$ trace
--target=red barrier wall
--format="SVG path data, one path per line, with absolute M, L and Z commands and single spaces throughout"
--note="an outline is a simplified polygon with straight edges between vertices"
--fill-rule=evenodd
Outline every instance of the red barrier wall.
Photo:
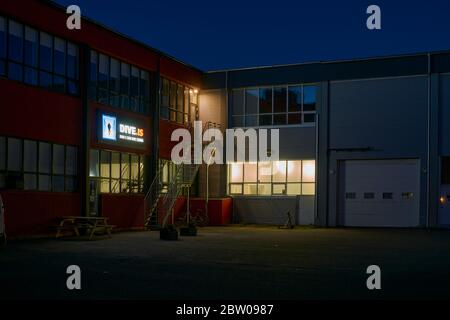
M 5 213 L 5 224 L 8 237 L 15 237 L 45 235 L 49 235 L 56 232 L 50 227 L 55 224 L 58 217 L 67 216 L 80 215 L 81 205 L 81 198 L 79 193 L 54 193 L 38 192 L 16 191 L 0 191 L 4 203 Z
M 102 216 L 109 217 L 108 223 L 116 226 L 117 231 L 118 230 L 143 229 L 144 225 L 144 195 L 133 195 L 111 194 L 100 194 L 101 212 Z
M 215 198 L 209 200 L 208 206 L 209 226 L 221 226 L 226 225 L 231 223 L 232 219 L 232 198 Z M 174 208 L 174 216 L 175 222 L 177 218 L 184 216 L 186 211 L 187 201 L 185 197 L 178 198 Z M 205 198 L 191 198 L 190 203 L 190 211 L 193 216 L 199 211 L 204 212 L 205 210 Z M 158 218 L 159 223 L 162 224 L 164 216 L 161 213 Z M 171 220 L 169 220 L 168 224 L 171 224 Z
M 232 198 L 221 198 L 217 199 L 209 199 L 208 206 L 209 226 L 219 226 L 226 225 L 231 223 L 232 211 Z M 190 206 L 190 210 L 193 215 L 196 211 L 199 210 L 203 212 L 205 211 L 205 199 L 201 198 L 195 198 L 191 199 Z

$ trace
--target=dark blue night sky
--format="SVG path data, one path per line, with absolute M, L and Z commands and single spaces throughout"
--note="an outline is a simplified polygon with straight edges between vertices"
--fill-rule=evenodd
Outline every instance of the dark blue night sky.
M 185 62 L 204 70 L 211 70 L 325 60 L 336 60 L 441 50 L 450 50 L 450 0 L 411 1 L 399 0 L 380 0 L 374 1 L 358 0 L 323 1 L 283 0 L 259 1 L 237 0 L 218 1 L 214 0 L 189 1 L 157 0 L 57 0 L 62 5 L 76 4 L 80 6 L 83 14 L 113 29 L 163 51 Z M 382 31 L 369 31 L 366 27 L 366 7 L 371 4 L 380 5 L 382 12 Z

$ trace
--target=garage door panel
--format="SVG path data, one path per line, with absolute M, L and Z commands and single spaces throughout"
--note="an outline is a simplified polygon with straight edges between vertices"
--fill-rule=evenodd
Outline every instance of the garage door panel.
M 339 220 L 341 225 L 348 226 L 383 227 L 414 227 L 419 225 L 419 160 L 351 160 L 342 162 L 340 166 L 340 205 Z

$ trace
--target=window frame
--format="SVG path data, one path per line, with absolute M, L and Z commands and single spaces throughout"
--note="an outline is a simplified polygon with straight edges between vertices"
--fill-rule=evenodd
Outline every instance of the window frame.
M 100 193 L 105 194 L 144 194 L 145 164 L 145 155 L 141 154 L 122 152 L 114 150 L 98 149 L 90 149 L 90 153 L 95 152 L 99 155 L 98 160 L 95 165 L 98 166 L 99 174 L 88 178 L 100 182 Z M 103 176 L 101 167 L 102 161 L 102 154 L 108 154 L 109 161 L 108 164 L 108 175 Z M 131 165 L 133 157 L 137 157 L 138 180 L 133 179 L 131 175 Z M 119 178 L 113 175 L 113 169 L 112 171 L 114 154 L 119 155 L 118 159 L 119 161 Z M 128 176 L 127 178 L 123 176 L 124 168 L 124 164 L 128 166 Z M 108 185 L 108 192 L 102 191 L 102 184 Z M 123 192 L 123 186 L 126 186 L 127 192 Z M 124 156 L 128 157 L 128 161 L 124 162 Z M 90 168 L 93 163 L 90 155 Z
M 194 89 L 179 82 L 171 80 L 165 77 L 161 77 L 159 93 L 160 109 L 160 118 L 175 123 L 183 125 L 189 125 L 192 117 L 191 112 L 191 108 L 195 108 L 196 112 L 198 112 L 198 95 L 195 99 L 195 103 L 192 100 L 194 94 L 195 96 Z M 164 100 L 168 101 L 167 106 L 166 104 Z M 171 92 L 173 88 L 176 92 Z M 168 88 L 165 87 L 166 84 Z M 165 90 L 168 89 L 168 92 Z
M 152 83 L 152 73 L 148 70 L 141 68 L 135 64 L 131 64 L 117 57 L 114 57 L 95 49 L 91 49 L 89 57 L 89 74 L 88 78 L 89 88 L 88 100 L 131 112 L 143 114 L 147 115 L 150 111 L 151 91 L 150 87 Z M 106 78 L 107 88 L 100 85 L 100 58 L 106 57 L 107 64 L 107 70 Z M 112 61 L 118 62 L 118 88 L 111 89 Z M 133 71 L 137 71 L 137 94 L 132 89 Z M 122 71 L 126 71 L 126 76 Z M 126 89 L 124 84 L 126 80 Z
M 3 73 L 0 73 L 0 77 L 6 78 L 12 81 L 17 81 L 28 85 L 55 92 L 59 92 L 65 94 L 73 96 L 79 96 L 80 92 L 79 77 L 78 78 L 80 64 L 79 45 L 30 25 L 2 15 L 1 17 L 5 23 L 5 57 L 0 57 L 0 63 L 4 68 Z M 9 27 L 10 23 L 15 23 L 21 25 L 21 40 L 22 54 L 21 61 L 17 61 L 11 58 L 9 53 L 11 46 L 10 42 Z M 37 33 L 36 46 L 36 61 L 35 65 L 28 64 L 25 60 L 26 56 L 26 38 L 27 30 L 31 30 Z M 64 43 L 64 75 L 55 73 L 55 61 L 54 46 L 55 38 L 61 39 Z M 49 62 L 49 69 L 44 69 L 41 59 L 42 54 L 41 41 L 42 34 L 47 34 L 51 43 L 51 58 Z M 76 48 L 75 65 L 76 73 L 76 77 L 72 78 L 67 75 L 67 67 L 69 58 L 68 51 L 68 42 Z M 19 73 L 14 76 L 11 71 L 15 69 Z
M 316 118 L 318 99 L 319 85 L 316 81 L 311 83 L 289 84 L 282 85 L 260 86 L 256 86 L 237 88 L 232 89 L 232 96 L 230 109 L 231 111 L 231 124 L 230 128 L 267 128 L 290 127 L 313 127 L 316 125 L 317 117 Z M 289 111 L 289 89 L 292 87 L 301 87 L 301 111 Z M 271 89 L 272 95 L 272 113 L 260 113 L 260 89 Z M 315 111 L 304 111 L 304 87 L 315 87 L 316 100 L 315 101 Z M 286 93 L 286 102 L 285 112 L 276 112 L 275 107 L 275 88 L 284 88 Z M 255 90 L 259 93 L 256 96 L 257 113 L 247 113 L 247 90 Z M 233 99 L 240 94 L 237 93 L 239 90 L 242 94 L 243 101 L 240 101 L 243 107 L 243 114 L 234 114 L 235 109 Z M 289 123 L 290 115 L 295 115 L 300 116 L 300 123 Z M 272 120 L 270 125 L 265 124 L 261 124 L 261 119 L 270 117 L 271 116 Z M 285 122 L 277 124 L 275 120 L 281 115 L 285 115 Z M 305 115 L 313 115 L 315 121 L 305 122 Z M 241 125 L 235 125 L 238 120 Z M 256 125 L 254 123 L 256 118 Z
M 275 181 L 274 178 L 274 170 L 273 172 L 274 161 L 266 162 L 256 162 L 256 168 L 257 176 L 256 181 L 245 181 L 245 164 L 249 162 L 236 163 L 238 162 L 228 163 L 227 168 L 227 194 L 230 196 L 255 197 L 283 197 L 306 196 L 316 195 L 316 191 L 312 194 L 308 192 L 308 189 L 303 190 L 304 185 L 313 186 L 315 191 L 317 182 L 316 171 L 314 171 L 314 182 L 303 181 L 303 174 L 304 162 L 309 162 L 314 161 L 315 170 L 316 170 L 317 162 L 313 159 L 292 159 L 288 160 L 278 160 L 284 162 L 285 176 L 283 181 Z M 299 179 L 294 181 L 290 179 L 289 172 L 289 161 L 295 161 L 300 167 Z M 233 183 L 231 178 L 233 165 L 239 165 L 242 172 L 242 181 Z M 260 168 L 266 168 L 270 167 L 271 172 L 270 179 L 265 179 L 261 182 L 260 175 Z M 256 194 L 245 194 L 246 185 L 256 185 Z M 295 186 L 300 187 L 300 194 L 289 194 L 289 186 Z M 267 193 L 260 194 L 260 185 L 270 186 L 270 194 L 265 194 Z M 284 186 L 284 192 L 280 193 L 274 192 L 275 186 Z M 241 193 L 232 193 L 232 187 L 240 186 Z
M 5 186 L 0 189 L 39 192 L 74 193 L 78 192 L 78 159 L 79 161 L 78 154 L 79 153 L 78 146 L 55 143 L 44 141 L 6 136 L 1 136 L 5 142 L 5 152 L 4 156 L 5 164 L 5 168 L 0 171 L 0 175 L 5 176 Z M 21 157 L 20 161 L 21 167 L 19 171 L 9 170 L 7 161 L 8 159 L 8 147 L 10 139 L 15 139 L 20 141 L 21 145 Z M 26 142 L 34 143 L 36 147 L 35 154 L 35 171 L 31 171 L 25 168 L 25 148 Z M 58 174 L 54 172 L 54 145 L 59 145 L 63 147 L 63 161 L 64 165 L 63 172 Z M 41 144 L 47 144 L 49 147 L 49 172 L 41 171 Z M 75 151 L 75 164 L 74 162 L 75 173 L 71 174 L 67 173 L 67 156 L 66 158 L 67 148 L 73 148 Z M 64 182 L 63 190 L 61 191 L 55 190 L 53 180 L 58 177 L 62 177 Z M 34 188 L 26 188 L 25 183 L 25 176 L 35 176 L 35 183 Z M 49 182 L 49 188 L 45 190 L 40 189 L 40 181 L 44 176 L 48 178 Z M 15 187 L 8 186 L 7 179 L 9 176 L 16 177 Z M 74 188 L 68 188 L 66 181 L 69 179 L 74 181 Z

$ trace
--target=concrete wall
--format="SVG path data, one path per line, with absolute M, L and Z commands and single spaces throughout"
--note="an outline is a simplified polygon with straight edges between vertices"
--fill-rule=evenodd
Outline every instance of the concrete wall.
M 314 196 L 300 196 L 296 197 L 233 197 L 233 223 L 264 224 L 270 224 L 281 225 L 285 223 L 287 218 L 286 212 L 290 211 L 294 223 L 298 225 L 312 225 L 314 222 Z
M 209 121 L 220 124 L 223 129 L 227 127 L 227 115 L 226 94 L 226 90 L 219 89 L 217 90 L 211 90 L 201 91 L 199 95 L 199 114 L 200 120 L 204 122 Z
M 204 123 L 209 121 L 220 125 L 221 132 L 224 132 L 227 127 L 227 119 L 228 115 L 227 111 L 226 90 L 209 90 L 207 91 L 201 91 L 199 97 L 199 110 L 200 120 Z M 209 197 L 226 197 L 227 173 L 226 165 L 214 165 L 209 166 Z M 198 189 L 198 197 L 205 197 L 207 192 L 206 178 L 207 176 L 206 170 L 208 166 L 202 165 L 199 170 Z

